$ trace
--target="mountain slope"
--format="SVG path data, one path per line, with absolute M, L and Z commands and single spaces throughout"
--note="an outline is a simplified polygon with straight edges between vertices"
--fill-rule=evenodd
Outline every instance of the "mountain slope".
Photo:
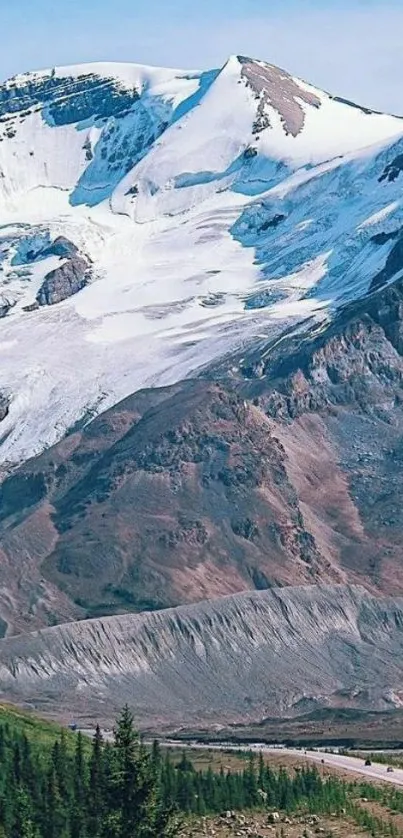
M 17 702 L 30 702 L 39 710 L 61 715 L 67 712 L 92 724 L 95 718 L 109 720 L 125 700 L 132 707 L 138 724 L 143 727 L 215 727 L 220 724 L 258 721 L 266 717 L 296 716 L 319 707 L 349 707 L 363 709 L 392 709 L 401 706 L 403 604 L 401 599 L 376 600 L 360 588 L 323 586 L 250 593 L 152 614 L 129 615 L 82 622 L 0 641 L 0 680 L 2 692 Z
M 10 564 L 17 582 L 16 562 L 26 549 L 40 576 L 57 585 L 82 608 L 82 615 L 160 607 L 275 584 L 324 578 L 338 580 L 337 573 L 318 566 L 319 555 L 309 535 L 305 532 L 294 488 L 288 479 L 281 447 L 265 416 L 222 387 L 201 382 L 189 382 L 184 386 L 147 394 L 132 397 L 88 426 L 20 470 L 3 484 L 1 519 L 1 548 L 3 552 L 3 579 L 6 589 L 11 581 Z M 18 625 L 24 627 L 46 617 L 41 608 L 28 615 L 22 607 Z
M 198 379 L 133 395 L 38 457 L 24 464 L 3 482 L 0 512 L 0 614 L 9 633 L 65 619 L 168 606 L 250 589 L 317 582 L 359 582 L 375 593 L 401 594 L 403 590 L 401 533 L 403 525 L 400 498 L 403 489 L 401 468 L 403 383 L 402 339 L 403 281 L 399 280 L 343 307 L 329 326 L 286 336 L 274 345 L 262 343 L 239 357 L 235 356 Z
M 402 216 L 403 120 L 373 113 L 319 90 L 266 63 L 232 56 L 221 70 L 193 73 L 128 65 L 91 65 L 20 76 L 0 86 L 0 360 L 0 628 L 3 635 L 92 616 L 166 607 L 248 590 L 316 582 L 364 584 L 371 593 L 401 594 L 403 590 L 400 508 L 402 413 L 403 220 Z
M 403 123 L 400 119 L 367 111 L 317 90 L 271 65 L 241 57 L 231 57 L 221 70 L 193 73 L 126 65 L 88 65 L 19 76 L 0 87 L 0 313 L 2 320 L 0 388 L 0 459 L 3 473 L 62 438 L 67 430 L 108 408 L 140 388 L 172 384 L 264 336 L 273 340 L 291 327 L 303 327 L 307 316 L 320 321 L 332 316 L 336 307 L 365 293 L 375 276 L 381 276 L 401 226 L 400 169 Z

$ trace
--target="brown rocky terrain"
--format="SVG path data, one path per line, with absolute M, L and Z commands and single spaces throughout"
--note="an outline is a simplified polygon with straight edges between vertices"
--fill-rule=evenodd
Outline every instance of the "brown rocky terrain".
M 238 57 L 242 67 L 242 75 L 259 99 L 258 113 L 254 128 L 255 135 L 270 123 L 265 111 L 265 106 L 269 103 L 279 114 L 286 133 L 296 137 L 304 127 L 305 115 L 302 105 L 302 101 L 317 108 L 321 107 L 321 101 L 315 94 L 304 89 L 291 75 L 275 66 L 255 62 L 245 57 Z
M 186 380 L 169 388 L 139 392 L 80 429 L 75 429 L 63 441 L 18 469 L 2 483 L 0 514 L 0 614 L 9 632 L 38 627 L 64 619 L 158 608 L 254 589 L 318 582 L 360 582 L 373 592 L 401 594 L 403 589 L 401 486 L 402 482 L 403 280 L 398 281 L 343 309 L 331 325 L 301 337 L 289 335 L 276 347 L 261 346 L 244 355 L 242 365 L 233 360 L 196 380 Z
M 41 575 L 65 592 L 84 612 L 91 614 L 167 606 L 246 590 L 321 579 L 321 556 L 304 524 L 295 489 L 286 472 L 283 447 L 273 432 L 272 422 L 261 411 L 221 385 L 196 380 L 167 390 L 132 397 L 36 460 L 28 463 L 2 485 L 1 548 L 10 559 L 25 549 L 36 556 Z M 336 581 L 339 575 L 329 566 L 322 578 Z
M 364 838 L 368 833 L 363 828 L 358 826 L 347 816 L 335 818 L 322 816 L 296 815 L 290 817 L 282 813 L 274 813 L 278 817 L 273 826 L 272 819 L 273 813 L 250 813 L 227 812 L 217 817 L 198 817 L 190 818 L 184 823 L 180 833 L 180 838 L 270 838 L 313 838 L 317 835 L 326 838 Z M 385 810 L 382 814 L 386 815 Z

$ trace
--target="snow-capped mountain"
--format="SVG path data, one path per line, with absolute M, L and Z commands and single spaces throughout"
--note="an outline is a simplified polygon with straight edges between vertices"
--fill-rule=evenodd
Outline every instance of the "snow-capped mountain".
M 367 293 L 373 283 L 388 282 L 400 268 L 390 256 L 402 230 L 403 120 L 374 113 L 319 90 L 267 63 L 232 56 L 220 71 L 190 72 L 120 64 L 85 65 L 17 76 L 0 87 L 0 431 L 0 459 L 3 469 L 31 456 L 61 438 L 66 430 L 98 413 L 138 389 L 175 382 L 236 349 L 262 339 L 279 337 L 285 328 L 331 317 L 337 306 Z

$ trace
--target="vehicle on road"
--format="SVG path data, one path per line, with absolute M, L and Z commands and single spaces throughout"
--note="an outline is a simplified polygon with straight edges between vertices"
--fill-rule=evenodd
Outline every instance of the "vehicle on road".
M 365 766 L 371 766 L 372 764 L 370 759 L 368 757 L 365 761 Z
M 392 766 L 388 766 L 387 769 L 387 773 L 390 773 L 394 771 L 392 770 L 394 770 Z

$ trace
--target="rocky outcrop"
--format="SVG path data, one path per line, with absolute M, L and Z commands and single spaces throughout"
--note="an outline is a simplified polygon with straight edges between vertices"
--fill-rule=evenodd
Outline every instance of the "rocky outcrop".
M 4 419 L 5 419 L 8 414 L 9 410 L 10 401 L 9 397 L 1 393 L 0 394 L 0 422 Z
M 56 125 L 64 125 L 84 120 L 93 117 L 101 118 L 117 116 L 132 106 L 139 98 L 139 93 L 134 89 L 125 89 L 114 78 L 102 78 L 92 73 L 84 73 L 77 77 L 59 76 L 53 71 L 49 73 L 37 75 L 29 73 L 11 80 L 2 86 L 0 92 L 0 117 L 16 114 L 27 116 L 35 107 L 43 108 L 46 116 Z
M 6 317 L 10 310 L 13 308 L 14 302 L 4 297 L 0 297 L 0 319 Z
M 129 615 L 70 624 L 0 641 L 0 686 L 2 697 L 34 705 L 37 709 L 62 714 L 66 712 L 93 724 L 95 718 L 108 719 L 127 700 L 140 727 L 205 727 L 232 722 L 257 721 L 268 716 L 281 717 L 298 715 L 301 705 L 391 709 L 400 703 L 403 679 L 403 599 L 373 599 L 361 587 L 321 587 L 296 588 L 250 593 L 151 614 Z
M 253 133 L 258 134 L 270 125 L 269 115 L 265 112 L 266 104 L 277 111 L 283 124 L 285 132 L 295 137 L 303 130 L 305 119 L 305 114 L 302 103 L 318 109 L 321 105 L 321 101 L 319 97 L 301 85 L 288 73 L 272 65 L 261 62 L 257 62 L 241 55 L 238 59 L 242 67 L 242 76 L 254 92 L 256 97 L 259 101 L 256 118 L 253 128 Z
M 403 280 L 398 280 L 357 303 L 344 307 L 332 324 L 318 334 L 285 337 L 279 349 L 269 350 L 265 347 L 245 355 L 241 365 L 241 374 L 250 383 L 243 389 L 250 399 L 261 397 L 268 415 L 279 420 L 291 420 L 306 413 L 334 409 L 344 405 L 376 416 L 381 408 L 393 414 L 403 386 Z
M 58 236 L 56 239 L 39 252 L 40 259 L 51 257 L 49 256 L 56 256 L 60 258 L 72 258 L 78 255 L 79 251 L 76 245 L 64 236 Z
M 70 258 L 65 262 L 47 274 L 36 296 L 36 300 L 39 305 L 54 305 L 68 298 L 82 290 L 88 282 L 90 275 L 90 265 L 87 259 L 82 256 L 77 255 Z
M 403 171 L 403 155 L 399 154 L 389 163 L 386 166 L 384 170 L 378 179 L 380 183 L 381 182 L 386 180 L 389 182 L 394 182 L 399 176 Z
M 373 278 L 371 285 L 371 290 L 376 290 L 384 285 L 403 271 L 403 228 L 390 234 L 390 238 L 395 238 L 396 242 L 388 255 L 384 268 Z

